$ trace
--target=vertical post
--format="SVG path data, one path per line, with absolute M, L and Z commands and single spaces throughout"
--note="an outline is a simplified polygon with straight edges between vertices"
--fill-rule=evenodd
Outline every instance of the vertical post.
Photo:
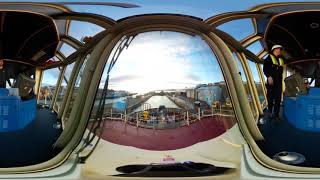
M 198 119 L 200 122 L 201 118 L 201 113 L 200 115 L 201 112 L 199 107 L 198 109 Z
M 136 116 L 136 124 L 137 128 L 139 125 L 139 114 L 138 116 L 139 113 L 137 111 Z
M 213 106 L 211 106 L 211 111 L 212 113 L 211 114 L 213 118 L 213 113 L 214 115 L 213 110 Z
M 110 118 L 112 121 L 112 115 L 113 111 L 112 113 L 112 107 L 110 110 Z
M 187 112 L 187 121 L 188 127 L 190 125 L 189 118 L 189 112 L 187 110 L 186 114 Z
M 127 121 L 126 108 L 124 112 L 124 116 L 125 130 L 124 130 L 126 133 L 127 129 Z
M 41 84 L 43 75 L 43 72 L 40 68 L 36 68 L 35 77 L 35 81 L 34 92 L 37 96 L 37 100 L 39 100 L 39 96 L 41 88 Z

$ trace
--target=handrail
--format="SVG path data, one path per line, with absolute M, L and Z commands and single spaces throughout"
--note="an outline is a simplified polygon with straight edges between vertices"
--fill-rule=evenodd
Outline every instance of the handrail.
M 126 110 L 124 113 L 114 112 L 112 110 L 108 110 L 108 112 L 104 114 L 103 118 L 108 121 L 120 121 L 130 125 L 143 128 L 156 129 L 161 129 L 176 128 L 181 127 L 186 125 L 189 126 L 194 123 L 201 120 L 202 118 L 209 117 L 217 116 L 234 117 L 234 115 L 232 107 L 228 107 L 225 109 L 220 108 L 213 108 L 210 110 L 202 110 L 201 111 L 199 107 L 197 114 L 192 112 L 183 110 L 182 109 L 168 108 L 169 115 L 162 115 L 164 114 L 156 115 L 151 115 L 147 118 L 143 116 L 143 111 L 135 112 L 130 114 L 126 114 Z M 155 110 L 158 108 L 152 108 L 154 109 L 149 109 L 149 111 Z M 176 110 L 175 112 L 172 110 Z

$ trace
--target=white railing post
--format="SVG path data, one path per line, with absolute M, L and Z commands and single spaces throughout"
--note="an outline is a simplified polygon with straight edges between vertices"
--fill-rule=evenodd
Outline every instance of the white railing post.
M 126 109 L 124 112 L 124 121 L 126 124 L 127 120 Z
M 110 118 L 112 121 L 112 115 L 113 111 L 112 113 L 112 107 L 110 110 Z
M 198 109 L 198 119 L 200 122 L 201 118 L 201 113 L 200 115 L 201 112 L 199 107 Z
M 190 125 L 189 118 L 189 112 L 187 110 L 186 114 L 187 118 L 187 122 L 188 126 Z

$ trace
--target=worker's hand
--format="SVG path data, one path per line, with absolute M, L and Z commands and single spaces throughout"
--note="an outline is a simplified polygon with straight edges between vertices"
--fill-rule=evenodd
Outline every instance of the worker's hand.
M 269 85 L 273 85 L 273 78 L 271 76 L 267 78 L 268 84 Z

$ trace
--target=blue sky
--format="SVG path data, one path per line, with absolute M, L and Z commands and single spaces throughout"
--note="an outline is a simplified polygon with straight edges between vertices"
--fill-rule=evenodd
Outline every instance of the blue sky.
M 128 3 L 135 4 L 141 7 L 128 9 L 124 8 L 103 6 L 97 6 L 69 5 L 72 9 L 83 12 L 90 12 L 105 15 L 114 19 L 118 19 L 129 16 L 133 15 L 149 13 L 174 13 L 190 15 L 199 17 L 205 19 L 214 15 L 226 12 L 247 10 L 251 8 L 260 4 L 282 2 L 287 2 L 289 1 L 277 0 L 214 0 L 111 0 L 106 2 L 113 2 Z M 65 2 L 65 0 L 45 1 L 33 0 L 33 2 Z M 291 0 L 288 2 L 304 2 L 301 0 Z M 89 1 L 83 0 L 76 0 L 76 2 L 87 2 Z M 98 0 L 92 0 L 88 2 L 103 2 Z M 309 2 L 316 1 L 318 0 L 309 0 Z M 9 1 L 17 1 L 15 0 L 6 0 Z
M 116 90 L 123 90 L 132 92 L 143 93 L 156 90 L 175 89 L 180 89 L 194 87 L 199 84 L 205 84 L 223 81 L 222 73 L 214 55 L 208 45 L 202 40 L 200 36 L 191 36 L 186 34 L 174 32 L 156 31 L 141 34 L 135 37 L 128 49 L 124 50 L 110 73 L 110 77 L 109 88 Z M 104 80 L 106 77 L 106 69 L 103 78 Z M 102 83 L 99 87 L 103 87 Z
M 69 5 L 68 7 L 75 11 L 94 13 L 106 16 L 116 20 L 129 16 L 142 14 L 155 13 L 170 13 L 190 15 L 205 19 L 215 15 L 227 12 L 246 10 L 260 4 L 275 2 L 284 2 L 278 0 L 274 1 L 266 0 L 223 0 L 225 1 L 217 0 L 197 0 L 199 1 L 191 0 L 188 1 L 184 0 L 130 0 L 126 1 L 107 1 L 110 2 L 132 3 L 141 7 L 135 8 L 123 8 L 107 6 L 99 6 Z M 239 21 L 223 25 L 219 28 L 229 33 L 239 40 L 253 32 L 253 27 L 249 25 L 252 22 L 249 20 L 239 20 Z M 79 40 L 85 35 L 92 36 L 104 29 L 95 25 L 91 25 L 88 23 L 72 21 L 69 33 L 74 37 Z M 191 59 L 203 58 L 205 56 L 210 56 L 211 52 L 203 53 L 197 53 L 195 52 L 188 55 Z M 252 52 L 256 52 L 260 51 L 261 47 L 260 45 L 255 44 L 249 47 Z M 47 83 L 54 84 L 55 80 L 53 75 L 47 75 Z M 64 48 L 65 54 L 70 54 L 72 50 L 71 48 Z M 255 70 L 252 70 L 254 77 L 259 77 Z M 250 62 L 249 66 L 253 69 L 253 66 Z M 98 1 L 90 1 L 93 2 L 100 2 Z M 53 2 L 59 2 L 58 0 Z
M 260 4 L 272 3 L 281 2 L 303 2 L 303 0 L 292 0 L 288 1 L 278 0 L 112 0 L 104 2 L 113 2 L 128 3 L 135 4 L 141 7 L 135 8 L 123 8 L 107 6 L 97 6 L 69 5 L 69 7 L 77 11 L 84 12 L 88 12 L 95 13 L 107 16 L 116 20 L 129 16 L 140 14 L 151 13 L 174 13 L 190 15 L 199 17 L 205 19 L 217 14 L 228 12 L 236 11 L 240 11 L 247 10 Z M 31 2 L 66 2 L 66 0 L 57 0 L 51 1 L 34 0 Z M 94 0 L 88 1 L 86 0 L 76 0 L 76 2 L 102 2 L 104 1 Z M 308 0 L 308 2 L 316 2 L 320 0 Z M 18 0 L 6 0 L 7 2 L 11 1 L 15 2 Z

